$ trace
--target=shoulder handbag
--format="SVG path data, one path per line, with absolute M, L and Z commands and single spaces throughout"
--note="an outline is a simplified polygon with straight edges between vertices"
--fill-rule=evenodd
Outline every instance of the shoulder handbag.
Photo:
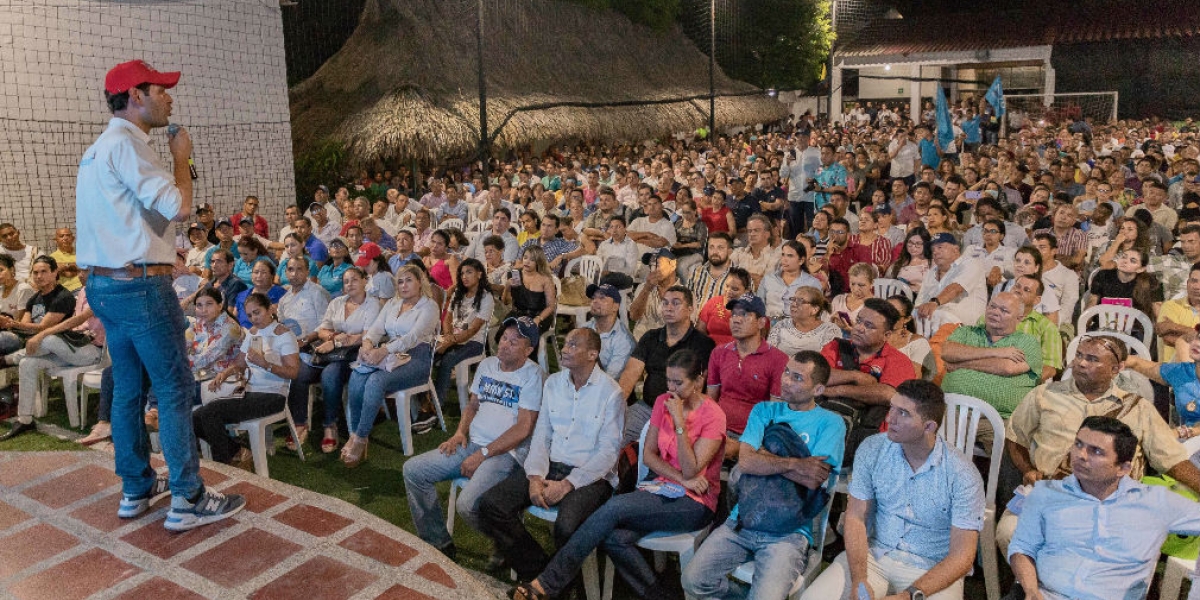
M 558 297 L 558 303 L 569 306 L 587 306 L 590 302 L 586 295 L 587 280 L 582 275 L 571 275 L 561 279 L 561 292 Z

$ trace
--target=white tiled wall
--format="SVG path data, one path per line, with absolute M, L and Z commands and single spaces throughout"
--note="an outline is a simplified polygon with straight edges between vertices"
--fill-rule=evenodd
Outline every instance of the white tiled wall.
M 182 70 L 182 79 L 174 91 L 173 120 L 189 128 L 195 144 L 194 159 L 200 176 L 196 186 L 196 201 L 212 202 L 221 216 L 239 211 L 244 197 L 250 193 L 262 199 L 261 210 L 276 228 L 286 205 L 295 199 L 282 24 L 278 2 L 271 0 L 0 0 L 0 222 L 13 221 L 22 231 L 25 242 L 48 247 L 54 227 L 75 224 L 75 183 L 78 159 L 110 119 L 103 97 L 103 78 L 109 68 L 128 59 L 143 59 L 159 70 Z M 165 129 L 152 133 L 153 143 L 167 158 Z

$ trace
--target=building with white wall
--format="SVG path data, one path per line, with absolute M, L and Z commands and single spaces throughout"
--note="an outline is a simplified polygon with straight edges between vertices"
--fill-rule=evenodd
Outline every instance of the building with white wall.
M 138 57 L 160 70 L 182 70 L 181 82 L 171 93 L 174 99 L 172 120 L 188 127 L 195 144 L 195 161 L 200 177 L 195 186 L 196 202 L 213 202 L 219 216 L 228 216 L 239 210 L 246 194 L 259 196 L 263 214 L 275 224 L 282 216 L 284 204 L 296 201 L 280 4 L 273 0 L 223 0 L 99 2 L 94 0 L 0 0 L 0 222 L 12 222 L 22 230 L 24 241 L 49 249 L 54 228 L 74 225 L 76 176 L 79 157 L 105 127 L 110 117 L 103 95 L 103 79 L 109 67 Z M 165 130 L 152 132 L 152 144 L 168 158 Z

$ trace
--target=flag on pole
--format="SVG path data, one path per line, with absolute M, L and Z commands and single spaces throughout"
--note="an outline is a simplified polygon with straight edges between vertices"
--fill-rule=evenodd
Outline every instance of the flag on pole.
M 993 108 L 997 117 L 1003 117 L 1005 110 L 1003 90 L 1000 76 L 997 76 L 985 95 L 985 99 Z
M 947 103 L 943 88 L 940 83 L 935 86 L 935 101 L 936 117 L 937 139 L 939 147 L 944 151 L 954 139 L 953 125 L 950 112 Z

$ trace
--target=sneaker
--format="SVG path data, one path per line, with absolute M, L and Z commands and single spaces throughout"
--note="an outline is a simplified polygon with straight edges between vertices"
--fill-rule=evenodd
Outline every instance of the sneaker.
M 189 506 L 185 508 L 172 507 L 168 514 L 164 524 L 165 528 L 171 531 L 186 531 L 228 518 L 241 511 L 246 506 L 246 501 L 243 496 L 236 494 L 225 495 L 211 490 L 206 489 L 199 498 Z
M 433 429 L 437 422 L 437 416 L 433 413 L 427 413 L 421 412 L 417 417 L 412 424 L 412 431 L 417 434 L 422 434 L 427 433 Z
M 145 513 L 153 503 L 170 494 L 168 476 L 158 475 L 149 493 L 141 498 L 133 498 L 124 495 L 119 503 L 118 518 L 129 519 L 135 518 Z

